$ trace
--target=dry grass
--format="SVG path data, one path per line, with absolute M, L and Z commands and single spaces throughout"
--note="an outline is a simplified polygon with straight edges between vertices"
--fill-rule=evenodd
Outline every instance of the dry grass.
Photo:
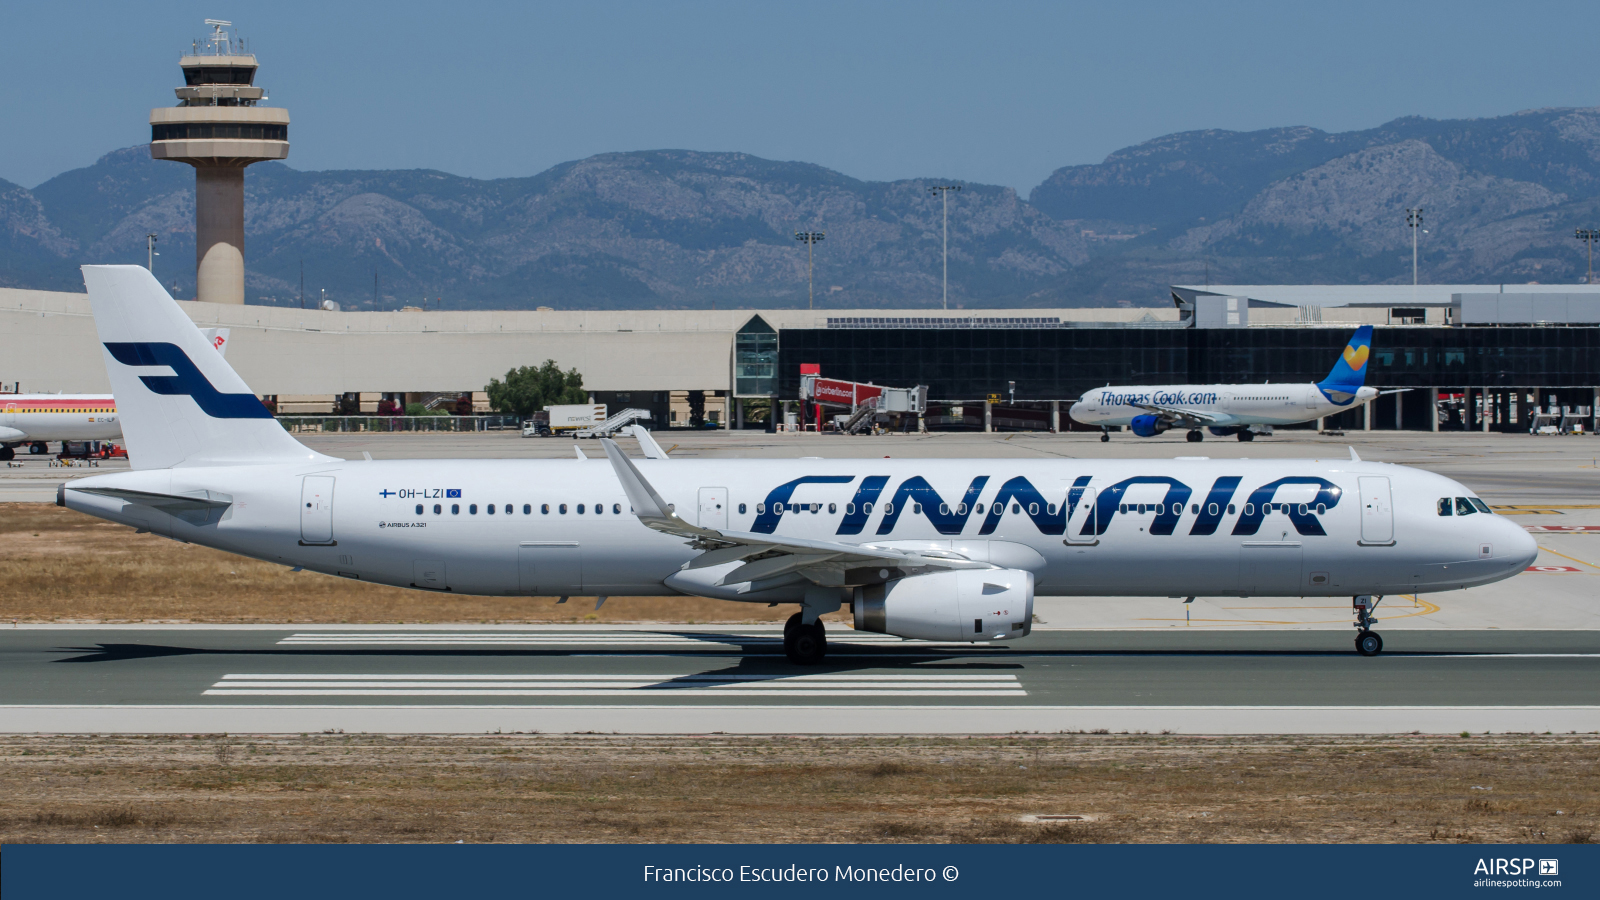
M 173 541 L 43 503 L 7 503 L 0 506 L 0 620 L 30 622 L 371 623 L 430 622 L 517 623 L 673 622 L 690 624 L 780 622 L 794 612 L 792 606 L 773 607 L 689 597 L 611 597 L 597 613 L 582 597 L 558 606 L 553 598 L 470 597 L 400 589 L 305 572 Z
M 0 737 L 0 841 L 475 842 L 1590 842 L 1600 818 L 1600 742 L 1591 736 L 1324 738 L 1222 738 L 1110 735 L 1024 735 L 962 738 L 646 737 L 509 735 L 468 737 L 319 735 L 290 737 L 196 735 L 179 737 Z M 1091 822 L 1040 826 L 1018 821 L 1028 814 L 1081 814 Z

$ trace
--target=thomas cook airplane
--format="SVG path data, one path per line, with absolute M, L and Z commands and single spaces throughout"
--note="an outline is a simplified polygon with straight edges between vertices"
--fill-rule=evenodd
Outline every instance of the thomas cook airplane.
M 1073 419 L 1085 425 L 1127 426 L 1139 437 L 1152 437 L 1173 428 L 1188 429 L 1187 440 L 1193 442 L 1203 440 L 1202 427 L 1219 436 L 1235 435 L 1239 441 L 1252 441 L 1257 433 L 1270 433 L 1270 426 L 1299 423 L 1332 415 L 1363 405 L 1381 394 L 1377 389 L 1363 386 L 1370 349 L 1372 326 L 1360 326 L 1324 381 L 1308 384 L 1240 384 L 1145 386 L 1109 386 L 1088 392 L 1068 411 Z M 1109 434 L 1102 433 L 1102 441 L 1109 440 Z
M 78 479 L 58 488 L 58 505 L 172 538 L 340 577 L 437 592 L 509 596 L 698 595 L 737 601 L 799 604 L 785 630 L 785 651 L 795 664 L 816 664 L 828 649 L 820 615 L 849 607 L 856 629 L 921 640 L 987 642 L 1027 636 L 1036 595 L 1353 597 L 1358 653 L 1374 655 L 1383 647 L 1371 613 L 1383 594 L 1453 590 L 1502 580 L 1525 570 L 1537 552 L 1531 537 L 1454 481 L 1426 471 L 1358 460 L 1239 460 L 757 459 L 671 460 L 641 431 L 647 459 L 633 459 L 607 439 L 607 460 L 342 460 L 311 451 L 286 433 L 145 269 L 129 266 L 87 266 L 83 270 L 133 469 Z

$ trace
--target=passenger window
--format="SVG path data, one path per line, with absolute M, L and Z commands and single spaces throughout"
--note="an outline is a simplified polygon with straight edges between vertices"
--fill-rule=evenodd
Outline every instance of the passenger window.
M 1198 514 L 1200 510 L 1198 502 L 1191 505 L 1191 514 Z
M 746 504 L 740 503 L 738 506 L 738 511 L 741 515 L 746 513 Z
M 1228 504 L 1227 509 L 1227 514 L 1231 515 L 1235 514 L 1236 510 L 1235 504 Z
M 758 515 L 761 515 L 765 513 L 765 503 L 757 503 L 755 506 L 755 510 Z
M 417 504 L 415 509 L 416 515 L 422 515 L 424 512 L 424 508 L 422 504 Z
M 821 503 L 814 503 L 810 505 L 810 511 L 812 514 L 816 514 L 820 512 L 822 505 Z
M 1214 503 L 1210 503 L 1207 507 L 1207 514 L 1211 516 L 1215 516 L 1219 514 L 1219 509 L 1218 505 Z
M 1450 497 L 1438 499 L 1437 506 L 1437 514 L 1442 517 L 1453 515 L 1452 501 Z
M 442 510 L 440 504 L 433 504 L 433 513 L 436 515 L 441 514 Z
M 614 503 L 612 506 L 612 510 L 613 514 L 620 514 L 621 512 L 619 503 Z
M 984 511 L 984 504 L 980 503 L 975 505 L 974 510 L 975 513 L 981 515 Z
M 831 502 L 828 506 L 828 510 L 830 514 L 835 514 L 837 510 L 836 504 Z
M 460 504 L 451 504 L 451 515 L 458 515 L 460 511 Z
M 1011 505 L 1011 514 L 1020 514 L 1021 510 L 1020 504 L 1013 502 Z
M 549 504 L 541 504 L 540 508 L 541 514 L 545 515 L 549 514 Z
M 1254 509 L 1253 504 L 1247 503 L 1244 507 L 1244 513 L 1246 516 L 1250 516 L 1254 514 Z
M 577 504 L 576 509 L 576 513 L 580 515 L 585 513 L 585 504 Z
M 854 515 L 855 511 L 855 505 L 852 503 L 847 503 L 845 506 L 845 511 L 847 515 Z
M 863 504 L 862 509 L 864 514 L 870 515 L 873 511 L 873 504 L 869 502 Z
M 1455 501 L 1456 515 L 1468 515 L 1473 514 L 1477 512 L 1467 497 L 1456 497 Z
M 1053 504 L 1047 504 L 1047 514 L 1052 516 L 1056 514 L 1056 505 L 1052 503 Z
M 960 503 L 957 508 L 957 514 L 962 515 L 966 515 L 968 511 L 967 503 Z
M 1119 512 L 1124 514 L 1128 512 L 1128 504 L 1119 504 Z
M 1327 510 L 1326 505 L 1319 503 L 1316 508 L 1318 515 L 1322 515 L 1326 514 Z
M 558 512 L 563 515 L 567 514 L 568 510 L 567 504 L 562 503 L 558 507 Z
M 490 515 L 495 515 L 496 508 L 494 504 L 488 504 L 486 507 L 486 512 Z M 472 511 L 475 512 L 475 506 Z
M 919 503 L 914 503 L 912 508 L 913 514 L 922 514 L 922 505 Z
M 1028 509 L 1030 515 L 1037 515 L 1039 510 L 1038 503 L 1030 503 Z
M 886 502 L 883 506 L 884 513 L 886 516 L 894 514 L 894 506 L 892 502 Z M 868 512 L 870 512 L 869 508 Z
M 1488 514 L 1492 514 L 1492 511 L 1488 505 L 1479 498 L 1474 497 L 1472 498 L 1468 498 L 1473 505 L 1480 512 Z
M 939 510 L 940 514 L 944 515 L 948 515 L 950 511 L 948 504 L 944 503 L 940 503 Z
M 512 504 L 506 504 L 504 508 L 504 513 L 508 515 L 513 515 L 514 509 Z
M 1304 516 L 1308 514 L 1308 507 L 1306 503 L 1302 503 L 1298 505 L 1298 515 Z
M 469 514 L 476 515 L 478 511 L 477 504 L 469 504 Z

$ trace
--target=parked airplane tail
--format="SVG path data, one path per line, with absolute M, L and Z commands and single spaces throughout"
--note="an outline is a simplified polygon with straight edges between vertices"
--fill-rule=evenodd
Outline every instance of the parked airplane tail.
M 148 270 L 139 266 L 82 266 L 82 270 L 132 466 L 137 469 L 248 464 L 307 462 L 330 459 L 305 447 L 290 436 Z
M 1326 394 L 1355 395 L 1364 384 L 1370 352 L 1372 326 L 1364 325 L 1358 328 L 1328 375 L 1318 386 Z

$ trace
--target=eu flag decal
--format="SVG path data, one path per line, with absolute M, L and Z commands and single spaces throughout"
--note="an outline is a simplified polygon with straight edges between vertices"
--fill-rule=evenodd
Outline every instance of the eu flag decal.
M 460 498 L 462 495 L 460 489 L 446 489 L 446 498 Z

